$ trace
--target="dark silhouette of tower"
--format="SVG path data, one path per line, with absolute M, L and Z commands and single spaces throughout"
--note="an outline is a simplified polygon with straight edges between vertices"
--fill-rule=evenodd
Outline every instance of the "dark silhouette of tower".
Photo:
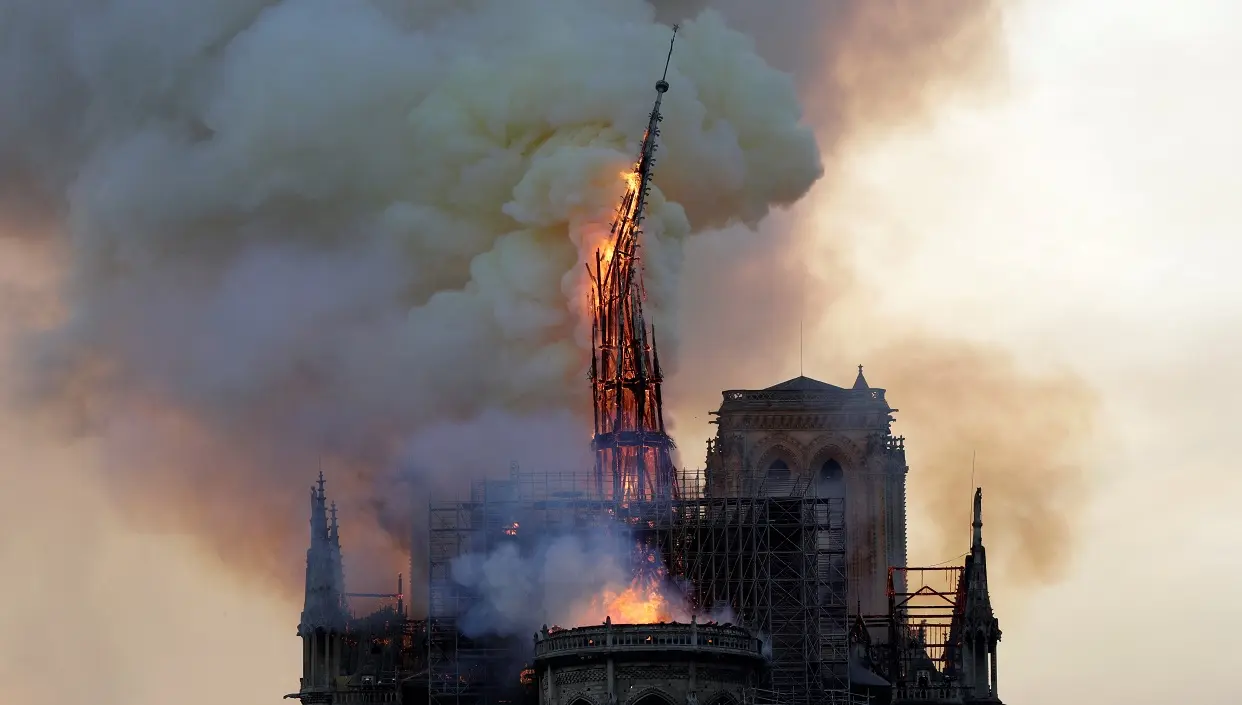
M 307 552 L 305 602 L 297 633 L 303 638 L 303 665 L 302 692 L 329 691 L 341 671 L 343 643 L 349 615 L 344 586 L 339 530 L 335 504 L 328 505 L 324 488 L 324 474 L 320 473 L 317 485 L 310 491 L 310 546 Z
M 638 252 L 645 202 L 651 179 L 662 99 L 669 86 L 666 80 L 673 47 L 671 40 L 663 76 L 656 84 L 657 95 L 636 163 L 626 178 L 627 187 L 612 224 L 605 252 L 596 251 L 594 266 L 588 265 L 591 281 L 590 303 L 594 316 L 592 329 L 593 357 L 590 372 L 594 409 L 594 446 L 596 481 L 601 495 L 619 502 L 677 496 L 676 473 L 670 456 L 673 444 L 664 427 L 661 391 L 662 378 L 653 325 L 649 327 L 643 316 L 642 304 L 645 296 Z M 673 26 L 673 42 L 679 27 Z

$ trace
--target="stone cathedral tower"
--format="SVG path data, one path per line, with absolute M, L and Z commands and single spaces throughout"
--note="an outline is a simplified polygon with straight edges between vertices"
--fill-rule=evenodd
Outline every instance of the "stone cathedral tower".
M 762 390 L 726 390 L 714 423 L 719 427 L 714 440 L 709 441 L 706 466 L 706 493 L 710 496 L 777 496 L 805 492 L 846 497 L 847 570 L 850 607 L 875 616 L 887 612 L 886 586 L 888 567 L 906 565 L 905 440 L 890 433 L 894 411 L 885 400 L 885 390 L 869 386 L 860 364 L 853 386 L 844 388 L 802 376 Z

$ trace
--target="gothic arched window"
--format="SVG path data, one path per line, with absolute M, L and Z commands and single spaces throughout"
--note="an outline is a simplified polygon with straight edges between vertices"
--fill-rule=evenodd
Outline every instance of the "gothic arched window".
M 791 471 L 787 462 L 783 459 L 777 457 L 769 466 L 767 470 L 767 480 L 779 482 L 789 480 L 791 476 Z
M 838 481 L 842 479 L 843 473 L 842 467 L 838 461 L 830 458 L 823 463 L 820 469 L 820 479 L 823 481 Z
M 671 705 L 670 699 L 663 695 L 655 692 L 651 692 L 646 694 L 634 703 L 634 705 Z

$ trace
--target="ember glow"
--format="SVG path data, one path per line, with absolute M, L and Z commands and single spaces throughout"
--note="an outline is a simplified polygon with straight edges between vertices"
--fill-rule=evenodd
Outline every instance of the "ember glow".
M 657 579 L 650 577 L 638 576 L 629 587 L 619 592 L 614 590 L 605 590 L 596 603 L 596 610 L 601 611 L 615 623 L 628 624 L 649 624 L 674 620 L 674 615 Z
M 662 377 L 654 330 L 643 314 L 644 290 L 638 252 L 647 191 L 650 185 L 663 95 L 670 87 L 664 76 L 655 84 L 656 96 L 638 158 L 629 172 L 621 175 L 626 187 L 610 229 L 607 257 L 597 251 L 594 269 L 589 265 L 593 314 L 590 376 L 593 400 L 596 489 L 602 497 L 618 501 L 677 498 L 678 490 L 671 455 L 673 444 L 665 429 L 662 405 Z M 669 51 L 670 60 L 678 28 L 675 24 Z
M 626 195 L 629 196 L 638 189 L 640 182 L 640 176 L 636 168 L 628 172 L 622 172 L 621 176 L 627 187 Z
M 610 617 L 613 623 L 626 624 L 648 624 L 673 621 L 687 621 L 690 617 L 689 605 L 680 592 L 668 582 L 668 573 L 654 551 L 644 548 L 640 545 L 635 548 L 635 576 L 627 587 L 609 586 L 591 601 L 589 618 L 577 622 L 581 624 L 600 622 Z
M 605 231 L 601 228 L 597 231 L 593 231 L 588 233 L 584 241 L 596 243 L 594 248 L 598 258 L 597 267 L 601 264 L 611 266 L 613 256 L 617 246 L 617 241 L 614 224 L 613 232 Z M 632 205 L 635 196 L 640 184 L 640 176 L 636 166 L 634 170 L 624 172 L 620 172 L 619 176 L 625 187 L 622 198 L 622 202 L 614 216 L 622 222 L 631 216 L 628 210 Z M 592 316 L 600 303 L 592 296 L 591 301 L 591 310 Z
M 594 411 L 593 447 L 596 454 L 596 489 L 602 497 L 617 500 L 676 498 L 678 490 L 671 454 L 673 443 L 665 428 L 662 406 L 662 376 L 656 344 L 655 331 L 643 314 L 644 289 L 639 254 L 639 239 L 660 117 L 658 96 L 643 141 L 640 157 L 630 172 L 620 174 L 626 186 L 605 244 L 595 252 L 595 261 L 587 265 L 590 281 L 589 304 L 592 310 L 592 358 L 590 370 Z M 660 96 L 668 86 L 662 81 L 656 86 Z

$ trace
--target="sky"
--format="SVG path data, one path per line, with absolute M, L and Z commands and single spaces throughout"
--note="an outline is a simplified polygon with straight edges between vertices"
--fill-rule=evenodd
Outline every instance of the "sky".
M 1094 440 L 1090 506 L 1071 567 L 1061 583 L 1031 592 L 1002 584 L 994 591 L 1003 630 L 1000 695 L 1008 702 L 1223 702 L 1231 698 L 1230 673 L 1241 660 L 1242 610 L 1230 596 L 1242 588 L 1242 489 L 1232 445 L 1234 405 L 1242 388 L 1239 323 L 1242 313 L 1242 280 L 1236 274 L 1242 206 L 1239 202 L 1242 101 L 1233 73 L 1241 58 L 1242 5 L 1196 0 L 1172 12 L 1165 2 L 1031 2 L 1005 16 L 1010 78 L 1000 98 L 946 107 L 931 125 L 886 138 L 858 154 L 844 189 L 830 203 L 810 204 L 809 224 L 861 230 L 854 255 L 873 283 L 874 302 L 898 319 L 918 318 L 938 330 L 1003 345 L 1032 366 L 1068 366 L 1097 390 L 1102 405 Z M 989 467 L 982 458 L 980 478 L 986 502 Z M 911 540 L 918 552 L 918 519 L 912 517 Z
M 1068 569 L 1057 583 L 1035 588 L 998 582 L 993 594 L 1002 628 L 1000 696 L 1011 703 L 1110 703 L 1224 702 L 1237 694 L 1228 667 L 1242 663 L 1242 610 L 1230 596 L 1242 590 L 1242 478 L 1232 470 L 1232 404 L 1242 390 L 1242 281 L 1233 272 L 1242 224 L 1240 181 L 1242 100 L 1232 68 L 1242 64 L 1242 6 L 1223 0 L 1180 3 L 1114 0 L 1042 0 L 1005 11 L 1007 81 L 997 93 L 947 104 L 930 120 L 853 149 L 833 190 L 816 189 L 789 215 L 799 227 L 852 233 L 849 255 L 863 274 L 869 312 L 1002 346 L 1031 367 L 1068 367 L 1094 388 L 1103 404 L 1093 442 L 1088 511 Z M 300 605 L 255 589 L 185 536 L 139 533 L 109 504 L 95 474 L 79 472 L 97 461 L 88 445 L 66 447 L 11 419 L 0 431 L 0 490 L 10 531 L 0 539 L 0 640 L 11 657 L 0 659 L 0 701 L 7 703 L 274 703 L 296 687 L 300 650 L 294 631 Z M 812 336 L 804 364 L 809 376 L 848 384 L 853 373 L 817 356 Z M 917 512 L 911 518 L 912 562 L 939 562 L 921 536 Z M 989 464 L 979 458 L 986 522 Z M 770 375 L 777 381 L 797 372 L 776 360 Z M 13 501 L 54 495 L 63 501 Z

